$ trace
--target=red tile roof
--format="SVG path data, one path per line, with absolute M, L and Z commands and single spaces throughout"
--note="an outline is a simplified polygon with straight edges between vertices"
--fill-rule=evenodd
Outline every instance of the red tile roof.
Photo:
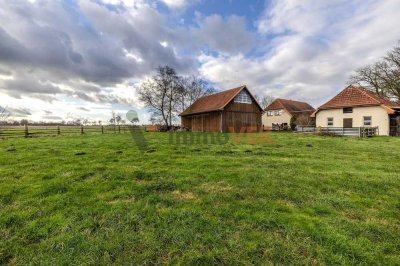
M 350 85 L 330 100 L 324 104 L 320 106 L 317 110 L 313 115 L 315 115 L 319 110 L 334 109 L 350 107 L 365 106 L 382 106 L 388 109 L 388 113 L 393 112 L 392 108 L 400 108 L 400 104 L 398 104 L 384 97 L 380 96 L 373 92 L 361 87 Z
M 295 101 L 291 100 L 281 99 L 277 98 L 279 99 L 274 100 L 270 105 L 266 107 L 266 111 L 270 110 L 285 109 L 292 115 L 296 114 L 297 113 L 305 113 L 307 112 L 311 113 L 315 110 L 312 106 L 305 102 Z
M 399 105 L 395 103 L 384 97 L 379 96 L 375 93 L 361 87 L 350 85 L 330 100 L 318 108 L 319 110 L 326 109 L 341 108 L 345 107 L 364 106 L 368 106 L 385 105 L 388 107 L 400 107 Z
M 241 91 L 246 88 L 247 89 L 245 85 L 239 87 L 228 90 L 223 91 L 218 93 L 202 97 L 198 99 L 190 106 L 180 114 L 182 116 L 192 114 L 208 112 L 214 111 L 223 110 L 226 105 Z

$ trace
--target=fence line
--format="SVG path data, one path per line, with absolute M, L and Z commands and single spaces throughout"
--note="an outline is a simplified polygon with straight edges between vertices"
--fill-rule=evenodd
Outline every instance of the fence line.
M 63 126 L 30 126 L 27 125 L 23 126 L 0 126 L 0 139 L 11 138 L 28 138 L 46 136 L 68 135 L 79 134 L 94 134 L 127 133 L 134 126 L 126 125 L 122 125 L 92 126 L 71 126 L 67 125 Z
M 335 135 L 346 136 L 367 137 L 372 136 L 379 135 L 379 127 L 355 127 L 351 128 L 337 127 L 325 127 L 303 126 L 297 126 L 296 128 L 296 132 L 301 133 L 325 133 Z

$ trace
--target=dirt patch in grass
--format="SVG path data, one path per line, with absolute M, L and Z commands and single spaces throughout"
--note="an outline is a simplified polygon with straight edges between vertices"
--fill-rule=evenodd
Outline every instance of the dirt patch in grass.
M 348 212 L 342 212 L 342 215 L 346 220 L 351 222 L 364 220 L 364 218 L 360 215 L 356 213 Z
M 176 198 L 185 200 L 186 199 L 194 199 L 197 197 L 191 192 L 184 192 L 177 190 L 173 191 L 172 193 Z
M 110 204 L 125 203 L 131 203 L 135 202 L 135 198 L 133 197 L 129 198 L 115 198 L 107 202 Z
M 204 188 L 202 189 L 210 193 L 222 192 L 226 191 L 230 191 L 233 189 L 232 186 L 229 185 L 222 181 L 221 181 L 217 183 L 205 183 L 200 187 Z

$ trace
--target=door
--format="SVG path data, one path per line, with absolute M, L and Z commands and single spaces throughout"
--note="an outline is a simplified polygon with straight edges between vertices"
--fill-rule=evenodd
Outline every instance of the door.
M 344 118 L 343 121 L 343 127 L 346 128 L 352 128 L 353 126 L 353 119 L 351 118 Z
M 394 114 L 389 116 L 390 120 L 390 130 L 389 135 L 392 136 L 400 136 L 400 114 Z

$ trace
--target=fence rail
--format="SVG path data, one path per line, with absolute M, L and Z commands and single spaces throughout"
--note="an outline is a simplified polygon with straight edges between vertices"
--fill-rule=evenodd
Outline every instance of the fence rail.
M 296 132 L 301 133 L 317 133 L 328 134 L 344 136 L 367 137 L 378 135 L 379 135 L 379 128 L 377 127 L 355 127 L 351 128 L 335 127 L 325 127 L 303 126 L 297 126 L 296 128 Z
M 127 133 L 134 126 L 124 125 L 108 125 L 106 126 L 0 126 L 0 139 L 17 138 L 29 138 L 45 136 L 70 135 L 77 134 L 99 134 L 122 133 Z

